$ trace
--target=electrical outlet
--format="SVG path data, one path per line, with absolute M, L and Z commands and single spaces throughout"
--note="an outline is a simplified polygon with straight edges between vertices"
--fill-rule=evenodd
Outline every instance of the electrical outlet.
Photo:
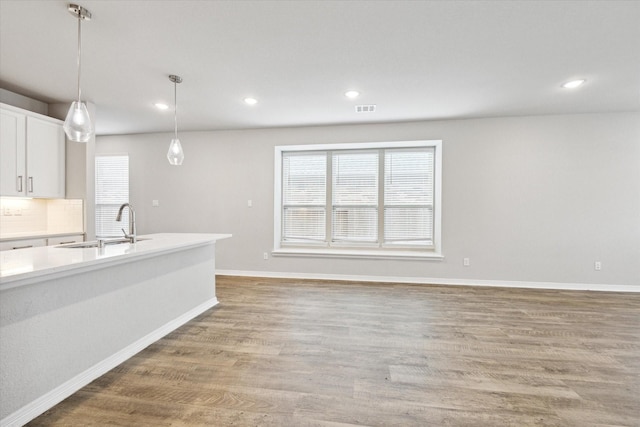
M 468 258 L 463 258 L 463 265 L 466 266 L 470 266 L 470 259 Z
M 594 269 L 597 271 L 601 271 L 602 267 L 602 265 L 600 261 L 596 261 L 594 264 Z
M 159 200 L 152 200 L 152 207 L 159 207 Z
M 252 201 L 253 200 L 248 200 L 247 202 L 247 206 L 250 208 L 253 206 Z
M 268 258 L 268 253 L 266 252 L 263 253 L 263 258 L 264 260 L 268 260 L 269 256 Z

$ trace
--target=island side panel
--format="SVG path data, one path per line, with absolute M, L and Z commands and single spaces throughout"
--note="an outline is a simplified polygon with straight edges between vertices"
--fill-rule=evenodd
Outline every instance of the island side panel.
M 36 416 L 103 373 L 107 359 L 113 364 L 114 355 L 126 353 L 152 336 L 164 335 L 181 324 L 173 325 L 178 319 L 184 324 L 186 312 L 192 318 L 216 304 L 215 283 L 215 243 L 178 251 L 54 279 L 2 291 L 0 298 L 0 399 L 0 418 L 3 424 L 20 415 Z

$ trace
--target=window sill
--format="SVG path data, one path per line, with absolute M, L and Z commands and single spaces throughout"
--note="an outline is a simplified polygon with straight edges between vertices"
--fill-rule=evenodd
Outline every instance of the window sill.
M 424 260 L 441 260 L 445 258 L 441 253 L 432 252 L 406 251 L 362 250 L 328 249 L 288 248 L 280 248 L 272 251 L 272 256 L 297 257 L 343 258 L 370 259 L 387 259 Z

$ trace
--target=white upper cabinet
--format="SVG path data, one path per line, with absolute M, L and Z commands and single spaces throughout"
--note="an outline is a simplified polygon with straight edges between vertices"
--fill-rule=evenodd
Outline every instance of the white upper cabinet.
M 53 122 L 39 118 L 28 116 L 26 129 L 27 192 L 27 196 L 33 197 L 64 198 L 65 194 L 65 135 L 61 123 Z
M 26 167 L 26 140 L 25 136 L 26 126 L 26 115 L 7 110 L 3 108 L 0 111 L 0 195 L 5 196 L 25 196 Z
M 3 104 L 0 108 L 1 119 L 0 148 L 0 196 L 15 196 L 43 198 L 65 198 L 65 138 L 61 121 L 14 107 L 7 106 Z

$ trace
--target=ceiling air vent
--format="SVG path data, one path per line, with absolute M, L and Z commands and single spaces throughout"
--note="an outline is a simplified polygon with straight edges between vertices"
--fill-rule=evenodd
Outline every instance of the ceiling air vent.
M 355 108 L 356 113 L 370 113 L 375 112 L 376 108 L 376 104 L 373 104 L 369 105 L 356 105 Z

